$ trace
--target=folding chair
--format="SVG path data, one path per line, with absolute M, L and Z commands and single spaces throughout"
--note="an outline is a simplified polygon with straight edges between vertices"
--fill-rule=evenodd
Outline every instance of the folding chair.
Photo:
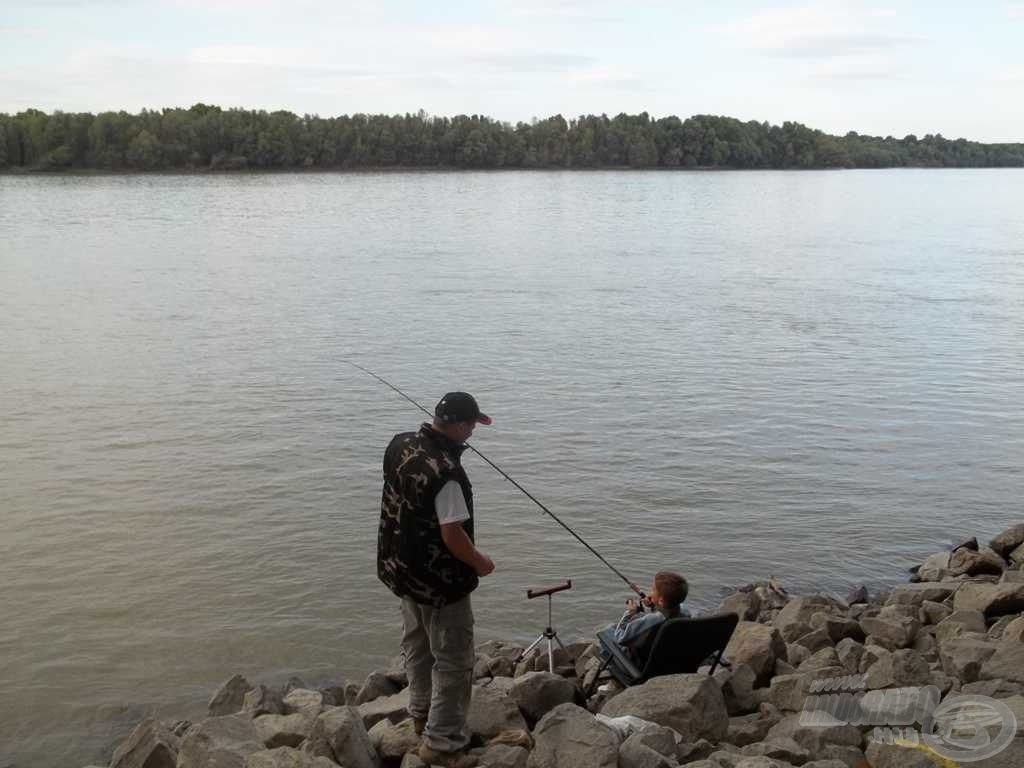
M 589 697 L 603 672 L 607 669 L 618 682 L 627 687 L 641 683 L 658 676 L 696 672 L 706 659 L 713 659 L 709 674 L 713 674 L 718 665 L 729 666 L 722 655 L 740 619 L 736 613 L 726 613 L 706 617 L 668 619 L 653 632 L 654 637 L 641 670 L 615 640 L 613 628 L 604 629 L 596 635 L 606 658 L 586 693 Z

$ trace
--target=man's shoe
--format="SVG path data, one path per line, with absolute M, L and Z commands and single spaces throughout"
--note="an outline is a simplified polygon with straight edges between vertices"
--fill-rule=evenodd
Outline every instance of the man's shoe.
M 477 758 L 462 750 L 454 752 L 444 752 L 435 750 L 422 743 L 418 751 L 418 757 L 426 764 L 430 766 L 444 766 L 444 768 L 475 768 L 478 762 Z

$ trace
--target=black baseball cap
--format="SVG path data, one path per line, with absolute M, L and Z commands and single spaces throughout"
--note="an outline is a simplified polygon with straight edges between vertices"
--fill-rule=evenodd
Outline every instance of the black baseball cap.
M 464 392 L 451 392 L 444 395 L 435 408 L 435 417 L 446 423 L 475 422 L 486 425 L 492 424 L 492 419 L 480 411 L 478 404 L 473 396 Z

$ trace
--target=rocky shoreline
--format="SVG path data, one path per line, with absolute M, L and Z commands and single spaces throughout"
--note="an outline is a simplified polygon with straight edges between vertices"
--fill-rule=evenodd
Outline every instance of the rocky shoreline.
M 575 642 L 556 654 L 556 673 L 547 672 L 547 656 L 535 651 L 517 664 L 523 647 L 494 641 L 478 646 L 469 724 L 479 765 L 500 768 L 765 768 L 927 768 L 957 764 L 910 738 L 909 732 L 877 720 L 857 725 L 835 719 L 809 723 L 807 701 L 817 693 L 855 689 L 875 698 L 891 723 L 911 724 L 914 703 L 893 692 L 929 690 L 943 701 L 968 694 L 1000 701 L 1022 727 L 999 753 L 969 764 L 981 768 L 1024 767 L 1024 525 L 1010 527 L 984 547 L 973 539 L 927 558 L 913 573 L 910 581 L 876 596 L 859 587 L 844 601 L 824 595 L 790 596 L 775 582 L 752 584 L 724 598 L 719 610 L 737 613 L 741 619 L 725 653 L 731 665 L 714 672 L 660 677 L 627 689 L 608 684 L 588 699 L 584 694 L 600 666 L 592 641 Z M 422 765 L 414 753 L 419 741 L 407 712 L 408 690 L 400 656 L 387 668 L 372 672 L 361 685 L 341 683 L 312 689 L 296 678 L 280 689 L 252 683 L 237 674 L 213 694 L 205 720 L 168 724 L 148 717 L 117 747 L 109 768 L 415 768 Z

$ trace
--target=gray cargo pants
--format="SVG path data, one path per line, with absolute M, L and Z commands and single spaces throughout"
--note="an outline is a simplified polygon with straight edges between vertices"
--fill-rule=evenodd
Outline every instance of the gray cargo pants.
M 473 635 L 473 615 L 469 596 L 456 602 L 439 608 L 419 604 L 406 597 L 402 599 L 403 631 L 402 644 L 410 692 L 409 713 L 414 718 L 427 721 L 422 740 L 431 749 L 447 752 L 463 749 L 470 741 L 466 723 L 470 701 L 475 653 Z

